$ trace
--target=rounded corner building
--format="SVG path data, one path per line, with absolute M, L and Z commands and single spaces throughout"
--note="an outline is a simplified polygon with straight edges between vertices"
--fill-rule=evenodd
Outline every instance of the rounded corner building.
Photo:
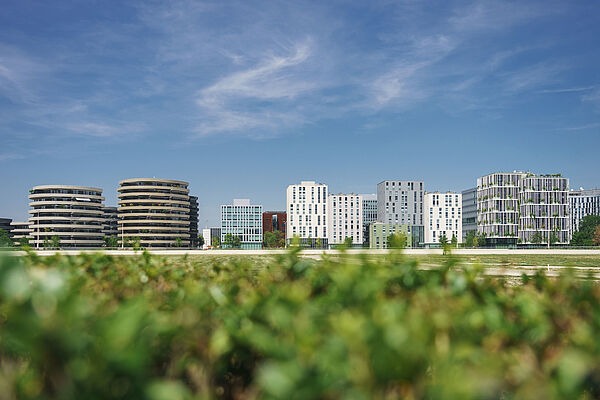
M 43 185 L 32 187 L 29 196 L 31 209 L 29 218 L 30 228 L 31 245 L 37 248 L 44 247 L 52 241 L 58 239 L 60 247 L 93 248 L 102 246 L 104 235 L 103 230 L 104 218 L 102 189 L 93 187 L 62 185 Z
M 190 247 L 190 200 L 188 182 L 163 179 L 127 179 L 119 182 L 118 221 L 119 238 L 124 246 L 126 240 L 134 240 L 139 239 L 140 245 L 144 247 L 160 248 L 180 246 Z

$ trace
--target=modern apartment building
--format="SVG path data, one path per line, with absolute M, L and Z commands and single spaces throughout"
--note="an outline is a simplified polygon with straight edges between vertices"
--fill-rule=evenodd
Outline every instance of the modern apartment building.
M 324 184 L 318 184 L 313 181 L 303 181 L 299 184 L 289 185 L 286 194 L 286 207 L 288 222 L 286 239 L 289 244 L 294 236 L 298 236 L 303 244 L 310 247 L 316 247 L 319 243 L 321 247 L 328 248 L 327 218 L 328 212 L 327 208 L 328 186 Z
M 537 233 L 541 234 L 543 243 L 567 244 L 570 240 L 569 231 L 569 180 L 559 175 L 538 175 L 528 174 L 520 180 L 520 190 L 519 194 L 520 210 L 519 229 L 518 236 L 521 243 L 532 243 Z
M 278 231 L 282 233 L 284 238 L 286 236 L 287 218 L 287 213 L 284 211 L 267 211 L 263 213 L 263 235 L 267 232 L 273 232 Z
M 117 207 L 103 207 L 104 221 L 103 231 L 104 237 L 118 237 L 118 224 L 117 222 L 118 218 L 118 214 Z
M 464 241 L 470 232 L 477 232 L 477 187 L 462 191 L 462 237 Z
M 440 243 L 440 237 L 445 236 L 449 244 L 454 236 L 458 243 L 462 243 L 462 194 L 449 192 L 445 193 L 435 192 L 433 193 L 426 193 L 424 197 L 425 219 L 424 233 L 425 239 L 425 245 L 434 245 Z
M 328 245 L 343 244 L 347 238 L 351 238 L 354 245 L 363 245 L 363 199 L 361 195 L 353 194 L 343 194 L 329 194 L 327 205 L 327 221 Z
M 579 224 L 582 218 L 589 215 L 600 215 L 600 189 L 591 189 L 589 190 L 582 189 L 578 190 L 571 190 L 569 193 L 569 213 L 570 217 L 569 232 L 569 237 L 571 240 L 573 233 L 579 230 Z
M 408 224 L 386 223 L 377 221 L 372 223 L 369 225 L 370 247 L 372 249 L 384 249 L 388 248 L 388 238 L 393 234 L 402 234 L 407 238 L 406 247 L 413 247 L 413 236 L 412 232 L 413 226 Z
M 30 191 L 29 199 L 31 208 L 29 222 L 31 240 L 30 245 L 35 248 L 40 248 L 50 244 L 54 238 L 58 238 L 60 248 L 92 248 L 102 246 L 104 235 L 104 218 L 102 189 L 92 187 L 59 185 L 34 186 Z
M 212 240 L 211 233 L 211 229 L 209 228 L 206 228 L 202 229 L 202 234 L 204 241 L 203 248 L 206 249 L 210 247 L 211 247 Z
M 199 242 L 198 219 L 199 210 L 198 201 L 198 196 L 190 196 L 190 208 L 189 219 L 190 241 L 191 247 L 195 248 L 199 247 Z
M 241 241 L 241 249 L 261 249 L 263 240 L 263 229 L 262 218 L 263 210 L 262 205 L 251 205 L 249 199 L 234 199 L 232 205 L 221 205 L 221 246 L 225 248 L 230 248 L 230 245 L 226 243 L 226 237 L 230 234 L 234 237 L 239 237 Z
M 559 175 L 539 175 L 518 171 L 510 173 L 495 173 L 479 178 L 477 182 L 478 233 L 485 233 L 487 243 L 493 245 L 516 245 L 517 243 L 528 244 L 535 242 L 541 236 L 542 243 L 554 242 L 558 244 L 568 243 L 569 237 L 569 204 L 568 200 L 569 180 Z
M 128 242 L 139 239 L 142 247 L 161 248 L 183 246 L 190 247 L 190 204 L 188 182 L 174 180 L 142 178 L 122 180 L 118 189 L 118 223 L 119 237 L 123 246 L 127 246 Z
M 424 185 L 423 181 L 409 181 L 388 180 L 380 182 L 377 186 L 377 199 L 378 205 L 377 220 L 384 223 L 405 224 L 416 227 L 411 229 L 412 241 L 413 246 L 421 245 L 424 241 L 424 219 L 423 212 L 424 190 Z
M 377 194 L 362 194 L 363 212 L 363 247 L 369 247 L 370 240 L 369 235 L 369 225 L 373 222 L 377 221 Z
M 31 238 L 32 240 L 31 234 L 32 230 L 30 227 L 30 222 L 18 222 L 14 221 L 10 223 L 10 228 L 11 232 L 10 234 L 14 244 L 19 245 L 22 239 L 26 238 L 31 246 Z
M 491 245 L 516 245 L 518 240 L 520 205 L 519 200 L 520 182 L 528 173 L 515 171 L 511 173 L 494 173 L 481 177 L 477 179 L 477 229 L 479 234 L 485 234 L 487 243 Z

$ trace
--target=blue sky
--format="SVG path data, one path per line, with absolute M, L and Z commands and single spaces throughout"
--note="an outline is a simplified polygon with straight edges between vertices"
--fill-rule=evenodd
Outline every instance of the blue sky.
M 474 185 L 476 177 L 493 171 L 521 169 L 542 173 L 561 172 L 571 179 L 571 187 L 600 187 L 600 6 L 597 1 L 566 2 L 562 1 L 324 1 L 50 1 L 3 0 L 0 17 L 0 215 L 19 220 L 27 218 L 27 189 L 39 184 L 69 184 L 103 187 L 108 205 L 115 205 L 118 180 L 136 177 L 155 177 L 187 180 L 201 204 L 200 226 L 217 224 L 219 206 L 235 197 L 247 197 L 269 209 L 284 209 L 286 185 L 305 179 L 328 183 L 331 192 L 375 193 L 377 182 L 386 179 L 424 179 L 427 190 L 461 190 Z

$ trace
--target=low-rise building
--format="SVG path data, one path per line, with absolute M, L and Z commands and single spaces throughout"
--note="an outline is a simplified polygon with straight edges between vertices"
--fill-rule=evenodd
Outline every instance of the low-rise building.
M 30 226 L 30 222 L 20 222 L 14 221 L 10 223 L 11 237 L 14 244 L 18 245 L 22 244 L 23 239 L 24 240 L 31 245 L 31 241 L 32 239 L 31 234 L 32 230 Z
M 251 205 L 249 199 L 234 199 L 232 205 L 221 205 L 221 247 L 226 248 L 235 247 L 226 240 L 229 236 L 234 237 L 239 237 L 241 249 L 261 249 L 263 240 L 262 212 L 263 213 L 262 205 Z
M 435 245 L 440 243 L 440 238 L 444 236 L 449 244 L 454 237 L 458 243 L 462 243 L 462 194 L 449 192 L 445 193 L 436 192 L 432 193 L 426 193 L 424 203 L 425 208 L 424 212 L 425 216 L 425 245 Z
M 287 213 L 284 211 L 267 211 L 263 213 L 263 235 L 267 232 L 281 232 L 285 238 L 286 233 L 287 221 Z
M 413 241 L 412 226 L 408 224 L 386 223 L 378 221 L 370 224 L 370 249 L 384 249 L 388 248 L 388 240 L 391 235 L 396 234 L 401 234 L 405 236 L 406 240 L 406 247 L 413 247 Z

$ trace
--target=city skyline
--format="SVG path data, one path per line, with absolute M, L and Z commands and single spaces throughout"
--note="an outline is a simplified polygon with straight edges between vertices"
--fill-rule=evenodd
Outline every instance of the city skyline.
M 4 183 L 0 198 L 0 216 L 23 222 L 28 216 L 27 191 L 37 185 L 79 185 L 103 188 L 106 206 L 116 206 L 118 181 L 130 178 L 180 179 L 190 182 L 190 192 L 200 199 L 200 227 L 218 225 L 220 204 L 233 198 L 251 198 L 268 210 L 284 210 L 286 185 L 305 180 L 327 183 L 333 193 L 375 193 L 377 183 L 391 178 L 425 181 L 425 191 L 456 192 L 475 186 L 477 177 L 497 171 L 519 170 L 562 174 L 570 179 L 571 189 L 599 187 L 597 151 L 600 146 L 600 67 L 598 7 L 595 3 L 459 1 L 419 4 L 411 1 L 387 2 L 330 2 L 322 4 L 301 1 L 266 5 L 260 2 L 106 2 L 101 6 L 66 0 L 59 4 L 28 1 L 5 1 L 0 16 L 0 177 Z

